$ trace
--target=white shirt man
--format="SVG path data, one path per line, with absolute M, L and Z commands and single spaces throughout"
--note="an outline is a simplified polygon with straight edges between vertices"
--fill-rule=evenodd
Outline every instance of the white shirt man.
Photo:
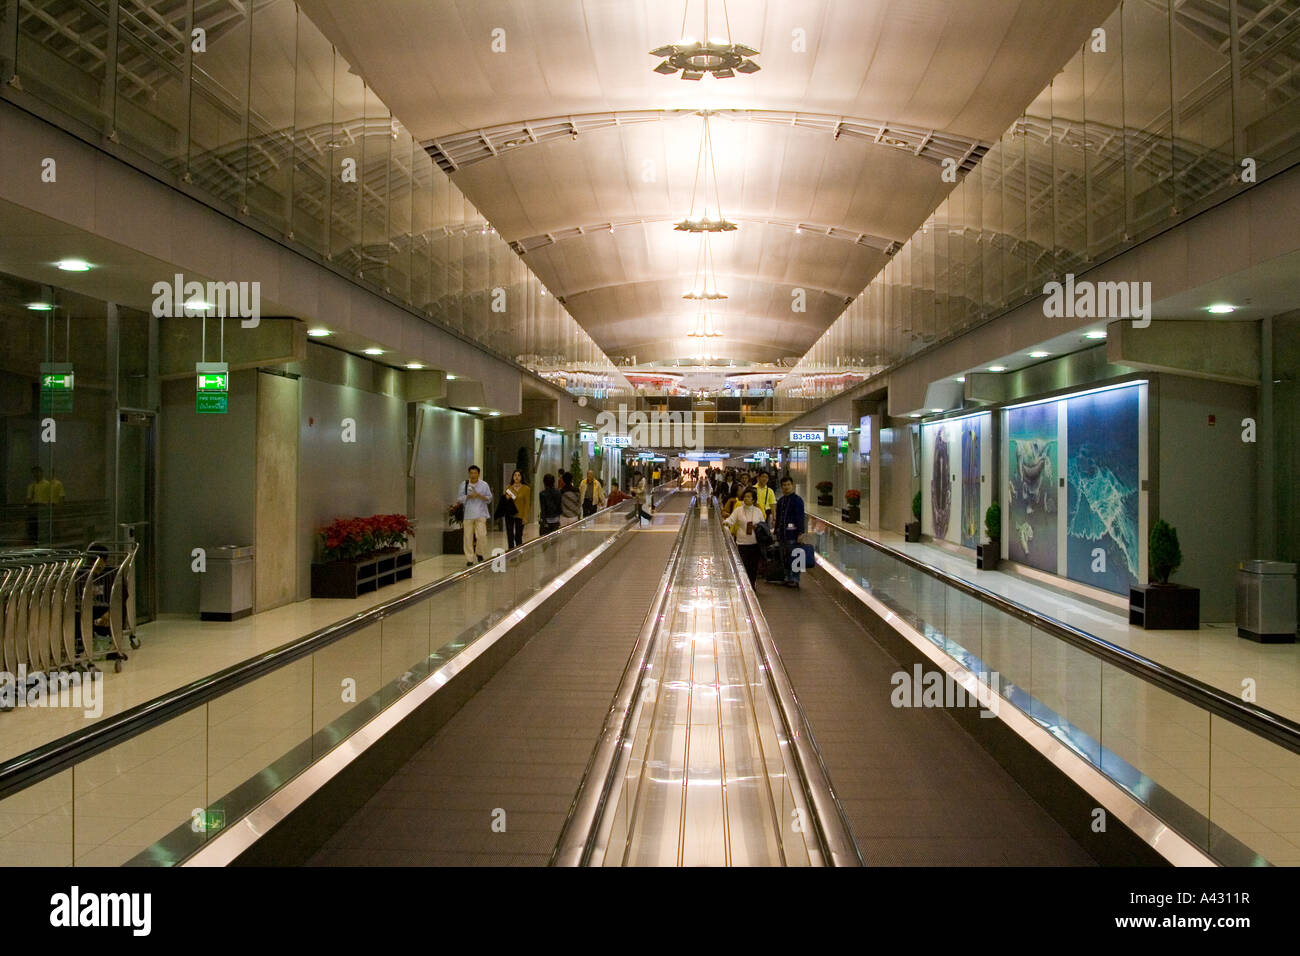
M 457 500 L 463 507 L 463 545 L 468 567 L 485 560 L 479 549 L 487 550 L 487 522 L 491 515 L 490 507 L 493 497 L 489 485 L 481 479 L 480 469 L 476 466 L 471 466 L 468 470 L 468 479 L 461 484 Z

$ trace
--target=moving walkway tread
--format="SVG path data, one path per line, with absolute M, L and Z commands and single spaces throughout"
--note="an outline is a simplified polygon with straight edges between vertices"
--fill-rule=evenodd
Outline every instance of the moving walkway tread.
M 895 708 L 891 703 L 892 675 L 902 669 L 848 610 L 852 597 L 819 573 L 805 574 L 800 591 L 760 583 L 756 591 L 768 625 L 816 739 L 862 855 L 869 866 L 1095 865 L 1093 860 L 1066 832 L 948 713 L 938 708 Z
M 478 691 L 310 860 L 308 865 L 546 865 L 557 840 L 623 670 L 649 608 L 676 535 L 632 531 L 633 536 L 513 658 Z M 691 497 L 676 494 L 659 509 L 659 514 L 683 513 Z M 494 811 L 504 810 L 504 833 L 493 829 Z

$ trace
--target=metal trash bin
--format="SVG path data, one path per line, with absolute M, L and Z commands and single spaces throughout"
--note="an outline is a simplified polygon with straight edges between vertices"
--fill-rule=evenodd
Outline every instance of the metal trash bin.
M 206 569 L 201 578 L 200 607 L 200 619 L 206 621 L 233 621 L 251 615 L 253 602 L 254 564 L 254 547 L 245 545 L 226 545 L 206 549 Z
M 1239 636 L 1263 643 L 1292 643 L 1296 641 L 1297 618 L 1296 564 L 1269 560 L 1254 560 L 1240 563 L 1236 579 L 1237 628 Z

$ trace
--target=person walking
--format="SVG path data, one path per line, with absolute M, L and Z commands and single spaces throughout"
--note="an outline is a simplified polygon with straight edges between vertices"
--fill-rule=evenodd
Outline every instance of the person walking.
M 574 482 L 572 472 L 563 472 L 562 477 L 563 487 L 561 491 L 562 510 L 561 525 L 566 527 L 577 522 L 582 515 L 581 506 L 581 501 L 578 490 Z
M 763 512 L 754 504 L 754 489 L 745 489 L 742 499 L 743 503 L 734 509 L 723 524 L 735 537 L 743 564 L 752 586 L 756 583 L 760 556 L 760 546 L 757 541 L 756 526 L 764 520 Z
M 579 486 L 578 491 L 581 502 L 582 516 L 586 517 L 593 514 L 605 506 L 606 502 L 606 497 L 604 489 L 595 475 L 594 471 L 589 469 Z
M 755 505 L 765 513 L 765 520 L 771 522 L 776 502 L 776 494 L 769 485 L 769 477 L 767 471 L 763 470 L 758 472 L 757 482 L 754 488 L 755 496 Z
M 555 487 L 556 482 L 554 474 L 546 474 L 543 479 L 543 489 L 539 495 L 539 535 L 549 534 L 555 531 L 560 527 L 562 512 L 562 500 L 560 492 Z
M 788 474 L 781 479 L 782 497 L 777 501 L 773 531 L 777 539 L 786 576 L 783 583 L 787 586 L 798 587 L 800 572 L 792 570 L 792 557 L 794 550 L 806 528 L 804 503 L 802 498 L 795 493 L 793 479 Z
M 531 505 L 531 489 L 523 480 L 522 472 L 517 469 L 512 474 L 511 482 L 503 492 L 503 503 L 508 510 L 513 509 L 513 514 L 505 514 L 505 520 L 508 550 L 523 544 L 524 530 L 529 518 Z
M 487 547 L 487 522 L 491 515 L 490 507 L 493 497 L 491 490 L 487 482 L 481 480 L 481 471 L 477 465 L 471 465 L 467 472 L 468 478 L 463 484 L 457 499 L 463 508 L 463 532 L 464 552 L 468 566 L 473 566 L 477 561 L 482 562 L 484 558 L 479 552 L 480 547 L 485 551 Z
M 645 512 L 644 508 L 647 492 L 645 477 L 639 471 L 634 473 L 632 483 L 632 495 L 634 502 L 629 517 L 636 516 L 639 522 L 643 520 L 647 522 L 651 521 L 651 516 Z

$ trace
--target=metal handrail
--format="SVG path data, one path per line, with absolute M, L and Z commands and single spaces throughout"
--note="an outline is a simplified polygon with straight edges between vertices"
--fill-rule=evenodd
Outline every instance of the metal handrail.
M 665 605 L 680 562 L 689 524 L 694 519 L 697 497 L 693 494 L 655 594 L 620 680 L 592 754 L 549 863 L 553 866 L 587 866 L 604 845 L 612 822 L 610 798 L 619 790 L 630 754 L 630 747 L 627 743 L 643 687 L 643 676 L 648 668 L 665 612 Z
M 85 728 L 0 763 L 0 800 L 153 728 L 166 721 L 304 657 L 449 588 L 475 574 L 488 573 L 490 562 L 485 562 L 420 587 L 277 647 L 128 709 Z M 509 561 L 518 564 L 525 552 L 589 526 L 599 518 L 616 512 L 618 505 L 601 510 L 555 532 L 537 538 L 505 553 Z M 631 521 L 616 529 L 615 536 L 626 533 L 631 527 Z
M 834 866 L 864 866 L 864 861 L 854 839 L 844 810 L 836 794 L 809 722 L 791 682 L 771 633 L 733 537 L 723 529 L 731 569 L 753 627 L 762 670 L 767 676 L 766 686 L 782 722 L 785 735 L 790 744 L 793 766 L 804 793 L 811 803 L 814 828 L 824 859 Z M 711 501 L 710 510 L 721 515 L 718 506 Z
M 942 570 L 915 557 L 811 514 L 810 519 L 819 521 L 829 528 L 878 551 L 1056 637 L 1085 652 L 1161 688 L 1194 705 L 1295 753 L 1300 753 L 1300 723 L 1241 700 L 1220 689 L 1021 604 Z

